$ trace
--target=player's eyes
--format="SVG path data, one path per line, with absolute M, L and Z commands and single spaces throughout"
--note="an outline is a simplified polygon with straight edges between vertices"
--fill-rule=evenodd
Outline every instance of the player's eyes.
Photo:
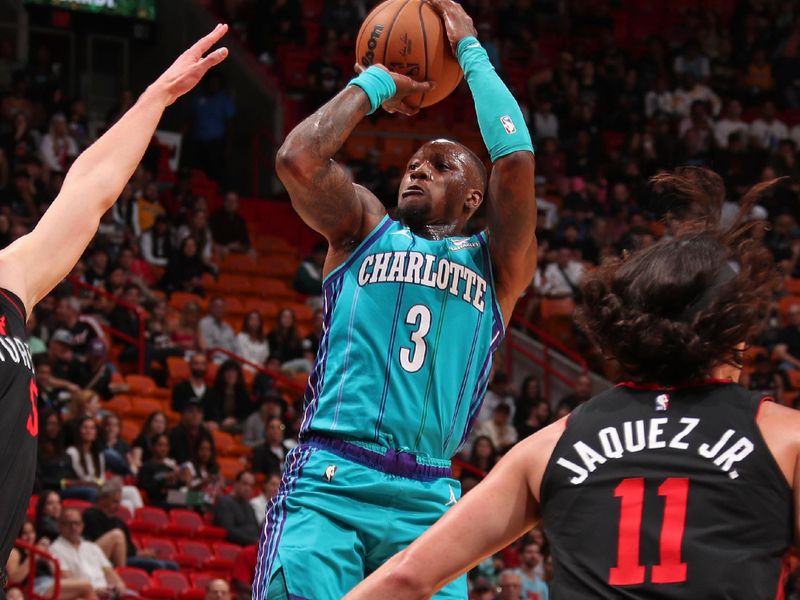
M 414 170 L 420 166 L 416 163 L 413 163 L 409 165 L 408 168 L 409 171 Z
M 437 165 L 437 169 L 440 170 L 445 170 L 449 169 L 449 166 L 447 164 L 443 163 L 438 163 Z

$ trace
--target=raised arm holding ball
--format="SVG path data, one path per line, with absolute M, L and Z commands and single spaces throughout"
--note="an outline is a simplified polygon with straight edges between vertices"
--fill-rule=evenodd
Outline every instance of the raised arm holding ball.
M 474 96 L 480 127 L 494 165 L 489 180 L 482 161 L 463 145 L 443 138 L 426 143 L 409 159 L 398 193 L 398 221 L 391 220 L 374 194 L 353 182 L 333 157 L 362 119 L 382 106 L 387 111 L 413 115 L 437 82 L 418 82 L 380 66 L 360 64 L 358 76 L 340 93 L 291 132 L 278 153 L 277 170 L 299 215 L 330 242 L 324 270 L 324 324 L 320 348 L 307 388 L 299 445 L 289 453 L 279 493 L 268 506 L 254 583 L 254 599 L 307 598 L 337 600 L 393 555 L 417 538 L 460 498 L 460 484 L 451 477 L 450 459 L 465 442 L 483 400 L 494 353 L 500 343 L 516 300 L 531 280 L 536 263 L 534 171 L 533 146 L 518 105 L 492 67 L 463 8 L 451 1 L 416 2 L 417 15 L 444 30 L 435 12 L 440 13 Z M 375 49 L 373 59 L 395 54 L 394 39 L 404 51 L 419 32 L 402 35 L 411 20 L 397 15 L 413 2 L 384 2 L 364 22 Z M 489 184 L 488 230 L 468 237 L 462 233 L 467 222 L 482 203 Z M 465 577 L 444 586 L 435 598 L 463 600 L 467 595 Z M 430 30 L 427 42 L 449 52 L 446 39 L 432 40 Z M 394 8 L 393 27 L 379 20 Z M 453 88 L 460 77 L 449 72 Z

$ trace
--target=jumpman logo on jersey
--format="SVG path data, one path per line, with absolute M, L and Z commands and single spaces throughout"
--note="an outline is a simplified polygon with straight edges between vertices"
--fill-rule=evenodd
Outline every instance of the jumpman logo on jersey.
M 448 483 L 449 490 L 449 494 L 450 498 L 449 498 L 448 502 L 446 502 L 445 506 L 448 506 L 455 505 L 457 502 L 454 491 L 451 485 L 449 484 Z
M 405 228 L 391 233 L 390 235 L 402 235 L 408 237 L 409 239 L 413 239 L 413 237 L 408 228 Z

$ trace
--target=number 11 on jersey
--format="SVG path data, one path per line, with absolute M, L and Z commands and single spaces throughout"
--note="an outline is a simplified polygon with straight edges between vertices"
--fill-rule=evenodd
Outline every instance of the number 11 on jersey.
M 621 500 L 617 558 L 617 566 L 611 568 L 609 574 L 609 584 L 618 586 L 644 584 L 646 567 L 640 564 L 640 547 L 642 516 L 644 504 L 645 488 L 645 478 L 626 478 L 614 489 L 614 495 Z M 681 561 L 681 550 L 685 526 L 689 486 L 689 478 L 667 478 L 658 488 L 659 496 L 665 497 L 664 515 L 660 537 L 660 564 L 652 566 L 651 583 L 658 584 L 680 583 L 686 581 L 687 565 Z

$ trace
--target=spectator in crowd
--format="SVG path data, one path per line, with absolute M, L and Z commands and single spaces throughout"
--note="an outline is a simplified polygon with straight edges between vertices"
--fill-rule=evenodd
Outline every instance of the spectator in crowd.
M 519 431 L 521 426 L 530 414 L 532 409 L 538 405 L 543 400 L 539 378 L 535 375 L 529 375 L 524 379 L 520 388 L 520 392 L 514 402 L 514 418 L 513 425 Z
M 552 411 L 550 405 L 547 401 L 543 400 L 536 405 L 529 409 L 527 418 L 517 426 L 515 426 L 519 434 L 519 439 L 521 440 L 529 436 L 548 425 L 552 422 Z
M 52 542 L 59 536 L 58 525 L 62 509 L 61 499 L 58 493 L 53 490 L 44 490 L 40 494 L 36 504 L 36 518 L 35 529 L 42 538 L 45 538 Z
M 122 228 L 125 233 L 125 239 L 138 238 L 141 234 L 138 200 L 134 194 L 134 188 L 129 182 L 123 189 L 121 194 L 111 210 L 113 221 Z
M 18 168 L 14 171 L 12 187 L 0 196 L 4 205 L 9 211 L 14 223 L 19 224 L 31 224 L 38 218 L 40 206 L 43 200 L 28 172 L 23 168 Z M 13 237 L 13 228 L 9 234 L 9 243 Z
M 25 161 L 35 156 L 38 150 L 39 145 L 37 136 L 31 128 L 29 117 L 25 111 L 20 110 L 15 113 L 11 124 L 10 131 L 3 141 L 3 147 L 10 162 L 10 167 L 14 169 L 23 166 Z
M 493 418 L 494 410 L 499 404 L 505 404 L 511 407 L 515 406 L 514 398 L 510 391 L 510 383 L 505 372 L 496 369 L 493 374 L 483 401 L 478 417 L 478 423 L 490 421 Z M 513 418 L 513 408 L 512 410 L 512 420 Z
M 49 170 L 59 172 L 65 172 L 79 153 L 78 146 L 74 138 L 69 134 L 66 117 L 60 113 L 51 116 L 49 131 L 43 136 L 40 148 L 40 156 Z
M 165 569 L 178 570 L 178 564 L 171 561 L 158 560 L 152 550 L 146 549 L 137 551 L 132 539 L 127 525 L 118 515 L 121 504 L 122 492 L 122 487 L 118 481 L 111 480 L 104 483 L 99 489 L 96 505 L 85 510 L 83 514 L 85 538 L 96 543 L 115 567 L 128 566 L 141 568 L 151 571 L 155 569 Z
M 310 297 L 309 299 L 319 304 L 321 300 L 322 291 L 323 269 L 328 249 L 326 243 L 322 242 L 315 245 L 310 256 L 304 259 L 299 266 L 295 275 L 293 283 L 293 288 L 298 292 Z
M 522 591 L 522 580 L 519 571 L 507 569 L 501 572 L 499 579 L 500 594 L 497 596 L 497 600 L 520 600 L 523 598 Z
M 710 77 L 711 71 L 711 67 L 709 59 L 702 51 L 698 40 L 691 40 L 686 44 L 685 51 L 677 56 L 674 61 L 673 68 L 674 72 L 680 76 L 685 74 L 689 74 L 699 81 L 705 81 Z
M 220 296 L 213 297 L 209 304 L 209 313 L 199 321 L 199 328 L 201 339 L 205 349 L 221 348 L 234 353 L 237 351 L 235 335 L 230 325 L 224 320 L 225 314 L 225 300 Z M 221 363 L 226 360 L 226 356 L 221 353 L 214 354 L 214 362 Z
M 200 308 L 196 302 L 192 301 L 186 303 L 180 313 L 178 322 L 172 330 L 170 334 L 172 345 L 183 350 L 186 355 L 191 355 L 200 350 L 200 336 L 199 332 Z
M 210 432 L 203 424 L 203 408 L 200 400 L 194 397 L 187 400 L 183 408 L 181 420 L 177 426 L 170 431 L 168 445 L 172 452 L 172 456 L 178 464 L 182 464 L 195 458 L 200 442 L 207 439 L 214 448 L 213 439 Z
M 50 545 L 50 551 L 60 562 L 63 576 L 70 578 L 75 577 L 88 580 L 92 587 L 94 594 L 102 598 L 119 597 L 125 593 L 126 587 L 123 581 L 115 571 L 103 552 L 97 545 L 82 538 L 84 525 L 81 513 L 78 509 L 68 508 L 62 511 L 60 522 L 60 536 Z
M 71 384 L 76 385 L 86 380 L 86 368 L 84 364 L 78 360 L 73 351 L 72 346 L 72 336 L 66 329 L 57 329 L 52 335 L 48 343 L 48 359 L 54 378 Z
M 79 386 L 66 380 L 57 378 L 53 376 L 52 368 L 46 355 L 39 354 L 34 357 L 34 363 L 36 375 L 36 381 L 39 392 L 37 405 L 41 408 L 52 408 L 60 410 L 69 400 L 71 393 L 81 390 Z
M 214 524 L 227 530 L 227 541 L 242 545 L 248 545 L 257 543 L 260 535 L 260 529 L 253 508 L 250 504 L 255 480 L 251 472 L 243 471 L 236 476 L 232 494 L 218 497 L 214 510 Z
M 152 227 L 140 235 L 142 256 L 150 265 L 161 268 L 167 267 L 169 260 L 173 253 L 172 240 L 168 219 L 166 215 L 158 215 Z
M 542 572 L 537 571 L 543 567 L 543 558 L 540 545 L 536 542 L 531 540 L 524 542 L 522 549 L 522 565 L 518 572 L 521 579 L 522 589 L 522 598 L 535 598 L 543 600 L 547 600 L 549 596 L 549 592 L 547 584 L 542 580 Z
M 283 363 L 299 358 L 303 357 L 302 343 L 297 330 L 294 311 L 288 308 L 283 308 L 279 313 L 275 327 L 270 332 L 268 336 L 268 341 L 270 349 L 270 356 L 278 359 Z
M 96 498 L 96 488 L 80 481 L 72 466 L 71 460 L 64 450 L 59 413 L 52 410 L 44 410 L 39 415 L 41 426 L 39 437 L 37 460 L 37 475 L 36 480 L 39 488 L 58 490 L 64 498 L 75 498 L 92 501 Z
M 205 273 L 215 274 L 213 269 L 205 263 L 199 255 L 197 242 L 193 237 L 189 236 L 182 240 L 177 251 L 172 252 L 161 280 L 160 286 L 169 293 L 177 291 L 191 293 L 204 296 L 205 292 L 202 282 L 202 278 Z
M 303 340 L 302 345 L 304 356 L 313 362 L 318 352 L 320 342 L 324 326 L 324 314 L 323 309 L 319 308 L 314 311 L 313 317 L 312 328 Z
M 209 581 L 206 587 L 204 600 L 230 600 L 231 594 L 229 583 L 224 579 L 214 579 Z
M 270 418 L 275 417 L 282 421 L 282 417 L 284 410 L 284 402 L 280 392 L 272 388 L 264 394 L 260 399 L 260 403 L 258 409 L 248 416 L 244 423 L 242 443 L 247 447 L 254 448 L 263 442 L 266 438 L 266 425 Z
M 497 452 L 491 439 L 487 436 L 478 436 L 473 443 L 471 453 L 468 462 L 469 464 L 487 474 L 494 466 L 497 460 Z
M 141 451 L 134 452 L 128 443 L 120 437 L 121 425 L 119 417 L 114 413 L 109 413 L 104 416 L 101 426 L 101 443 L 102 451 L 108 470 L 120 476 L 135 475 L 141 465 Z
M 81 300 L 75 296 L 59 299 L 56 305 L 55 315 L 59 327 L 68 331 L 71 335 L 71 348 L 79 359 L 84 359 L 90 342 L 95 339 L 104 339 L 104 335 L 100 325 L 94 318 L 81 314 L 82 309 Z
M 749 132 L 750 136 L 758 146 L 766 150 L 777 150 L 780 141 L 789 136 L 789 131 L 785 123 L 778 118 L 777 109 L 773 101 L 768 100 L 763 103 L 761 109 L 761 116 L 751 123 Z
M 122 382 L 112 382 L 113 375 L 119 371 L 108 359 L 108 350 L 103 340 L 96 338 L 88 344 L 86 355 L 87 379 L 83 384 L 86 389 L 95 392 L 104 400 L 110 400 L 115 394 L 127 392 L 130 386 Z
M 259 525 L 262 526 L 266 516 L 266 509 L 269 502 L 273 497 L 277 495 L 281 481 L 281 476 L 278 472 L 273 472 L 264 479 L 261 490 L 261 494 L 252 498 L 250 502 Z
M 191 154 L 188 158 L 191 165 L 201 169 L 215 180 L 225 182 L 227 175 L 227 146 L 229 137 L 230 121 L 236 114 L 235 103 L 225 90 L 222 76 L 218 73 L 212 72 L 207 75 L 198 90 L 191 97 L 189 110 L 190 118 L 189 135 Z
M 255 408 L 246 387 L 241 366 L 235 360 L 227 360 L 220 365 L 215 377 L 214 388 L 217 403 L 206 407 L 206 420 L 215 422 L 219 428 L 230 433 L 241 433 L 242 429 L 241 423 L 252 413 Z
M 777 343 L 773 350 L 773 356 L 779 363 L 779 368 L 784 371 L 800 369 L 800 303 L 796 304 L 791 304 L 788 309 L 787 325 L 782 328 L 779 333 Z
M 269 346 L 264 331 L 263 320 L 260 311 L 252 310 L 244 317 L 241 329 L 237 335 L 235 341 L 238 354 L 248 361 L 260 365 L 264 365 L 269 355 Z M 248 371 L 255 372 L 255 368 L 247 364 L 243 364 L 243 368 Z
M 500 403 L 495 406 L 491 421 L 484 421 L 478 424 L 475 431 L 475 435 L 488 437 L 492 442 L 495 448 L 502 454 L 508 451 L 518 440 L 518 433 L 510 422 L 511 409 L 509 404 L 504 403 Z
M 588 374 L 583 374 L 576 378 L 574 392 L 562 398 L 560 402 L 569 406 L 570 410 L 574 410 L 579 405 L 589 400 L 592 395 L 592 381 Z
M 584 266 L 580 261 L 575 259 L 573 251 L 567 247 L 562 247 L 557 252 L 556 260 L 547 266 L 544 273 L 544 283 L 541 292 L 546 296 L 552 298 L 565 298 L 580 299 L 580 286 L 584 272 Z
M 166 434 L 168 422 L 165 414 L 160 411 L 155 411 L 148 415 L 143 424 L 139 433 L 133 442 L 132 452 L 140 455 L 139 461 L 144 462 L 150 459 L 153 453 L 152 441 L 157 434 Z
M 336 42 L 328 41 L 322 47 L 319 59 L 311 63 L 308 68 L 307 89 L 309 100 L 309 109 L 314 110 L 332 98 L 341 87 L 342 71 L 335 61 L 336 51 Z
M 161 200 L 158 184 L 153 181 L 147 181 L 137 195 L 137 200 L 139 223 L 139 227 L 140 231 L 146 231 L 153 227 L 158 216 L 165 215 L 166 211 Z
M 225 194 L 222 206 L 212 213 L 209 219 L 209 226 L 215 246 L 223 255 L 227 253 L 244 253 L 250 251 L 250 240 L 246 222 L 239 211 L 239 197 L 236 192 L 230 191 Z
M 714 125 L 714 132 L 716 140 L 716 144 L 721 148 L 728 148 L 730 137 L 732 134 L 741 133 L 747 137 L 749 128 L 748 124 L 741 119 L 742 107 L 741 102 L 735 99 L 732 99 L 727 102 L 723 117 Z
M 267 420 L 265 427 L 265 439 L 263 443 L 253 448 L 252 463 L 252 468 L 255 473 L 261 473 L 268 476 L 272 474 L 282 472 L 286 455 L 291 448 L 285 443 L 285 426 L 281 419 L 277 417 L 272 417 Z
M 740 384 L 747 389 L 758 391 L 764 395 L 771 397 L 778 403 L 784 403 L 783 395 L 785 386 L 782 374 L 773 364 L 765 353 L 759 353 L 754 358 L 752 371 L 744 370 L 741 375 Z
M 140 332 L 140 320 L 143 316 L 139 311 L 141 310 L 142 296 L 139 286 L 132 283 L 125 284 L 122 298 L 127 305 L 117 304 L 111 313 L 109 319 L 111 326 L 124 334 L 131 340 L 138 340 Z M 138 358 L 140 349 L 137 342 L 127 341 L 119 357 L 120 362 L 135 362 Z M 145 364 L 148 369 L 147 360 L 149 353 L 145 351 Z
M 197 255 L 202 261 L 205 267 L 209 269 L 212 273 L 216 273 L 216 268 L 213 262 L 214 250 L 212 234 L 208 225 L 208 214 L 204 204 L 205 200 L 203 198 L 203 204 L 198 200 L 190 217 L 188 222 L 178 227 L 176 234 L 176 240 L 179 246 L 183 240 L 188 237 L 192 237 L 197 243 Z
M 149 459 L 144 462 L 138 474 L 137 485 L 147 493 L 149 504 L 169 509 L 167 498 L 169 490 L 178 489 L 187 483 L 185 473 L 180 470 L 177 461 L 170 457 L 170 437 L 163 433 L 155 435 L 151 441 L 153 453 Z
M 208 362 L 204 354 L 196 353 L 189 359 L 190 375 L 189 379 L 178 383 L 173 388 L 171 406 L 173 411 L 183 413 L 189 401 L 196 400 L 202 405 L 206 421 L 213 421 L 221 401 L 216 389 L 207 385 L 206 380 L 208 369 Z
M 219 466 L 216 459 L 214 448 L 210 440 L 201 440 L 198 446 L 193 460 L 181 465 L 189 470 L 191 480 L 190 485 L 190 489 L 204 491 L 208 497 L 214 497 L 223 483 L 219 471 Z
M 533 116 L 534 125 L 533 132 L 538 142 L 548 138 L 558 139 L 559 135 L 559 123 L 558 118 L 552 111 L 552 102 L 548 99 L 543 98 L 538 104 Z
M 55 584 L 55 579 L 53 575 L 53 566 L 49 561 L 40 559 L 36 560 L 23 548 L 12 548 L 6 567 L 8 583 L 12 585 L 25 585 L 30 575 L 32 563 L 35 563 L 35 574 L 33 584 L 33 592 L 43 597 L 52 598 Z M 60 578 L 58 600 L 74 600 L 80 598 L 90 597 L 93 593 L 92 586 L 88 580 L 71 577 L 65 577 L 63 571 Z M 25 521 L 19 536 L 22 541 L 45 552 L 49 551 L 51 541 L 46 537 L 37 538 L 37 532 L 33 524 L 29 521 Z
M 78 432 L 83 418 L 89 418 L 96 422 L 100 417 L 100 404 L 98 395 L 92 391 L 81 389 L 71 394 L 69 403 L 65 415 L 70 418 L 63 423 L 62 430 L 62 438 L 66 446 L 78 445 L 80 437 Z

